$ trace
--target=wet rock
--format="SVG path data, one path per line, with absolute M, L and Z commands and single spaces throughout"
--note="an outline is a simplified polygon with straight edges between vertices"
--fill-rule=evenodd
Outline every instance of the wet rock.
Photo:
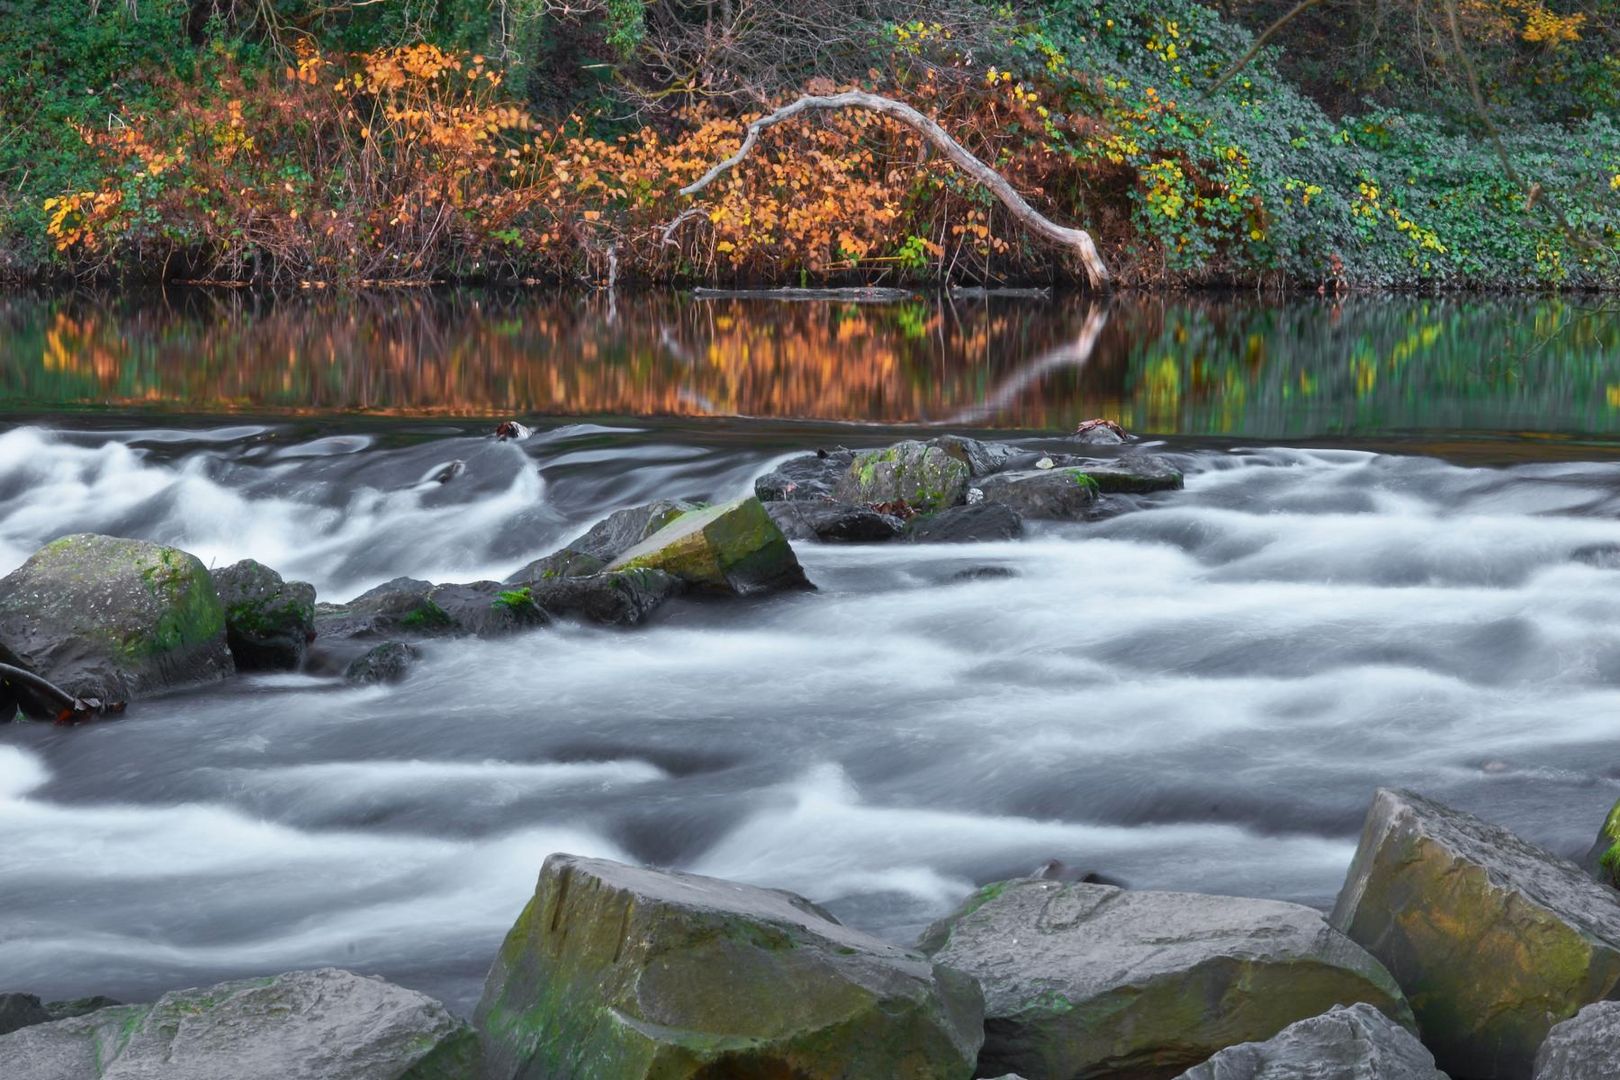
M 1380 790 L 1373 799 L 1356 854 L 1332 916 L 1332 923 L 1379 958 L 1408 994 L 1426 1043 L 1446 1072 L 1480 1080 L 1530 1077 L 1537 1050 L 1551 1027 L 1593 1000 L 1620 995 L 1620 895 L 1593 881 L 1574 864 L 1527 843 L 1507 831 L 1410 792 Z
M 766 503 L 767 512 L 788 539 L 842 543 L 866 543 L 887 541 L 899 536 L 905 528 L 905 523 L 897 517 L 868 508 L 828 501 L 793 500 Z
M 946 435 L 927 441 L 926 446 L 936 447 L 963 462 L 968 468 L 970 478 L 983 476 L 1004 469 L 1007 461 L 1020 453 L 1016 448 L 1003 443 L 989 443 L 959 435 Z
M 1018 576 L 1017 572 L 1011 568 L 1003 566 L 980 566 L 965 568 L 952 574 L 950 580 L 956 582 L 1014 578 Z
M 477 1041 L 471 1030 L 438 1003 L 413 991 L 334 968 L 231 982 L 166 994 L 154 1004 L 117 1006 L 79 1017 L 33 1026 L 0 1037 L 0 1056 L 6 1080 L 384 1080 L 464 1080 L 478 1074 Z
M 60 539 L 39 550 L 14 572 L 0 580 L 0 661 L 27 668 L 74 695 L 116 702 L 185 685 L 214 681 L 232 674 L 234 667 L 226 640 L 224 612 L 206 568 L 195 557 L 177 549 L 143 541 L 80 533 Z M 20 705 L 27 715 L 53 717 L 56 709 L 24 692 Z
M 1182 1074 L 1179 1080 L 1446 1080 L 1426 1048 L 1411 1033 L 1368 1004 L 1335 1007 L 1322 1015 L 1294 1023 L 1266 1041 L 1239 1044 L 1220 1051 L 1207 1061 Z
M 1606 817 L 1592 846 L 1588 851 L 1583 861 L 1583 866 L 1597 880 L 1612 887 L 1620 888 L 1620 801 L 1616 801 Z
M 699 504 L 683 500 L 657 500 L 650 503 L 615 511 L 557 551 L 532 562 L 508 577 L 506 583 L 527 584 L 563 577 L 587 576 L 599 573 L 611 562 L 684 514 L 702 508 Z
M 575 619 L 602 625 L 625 626 L 639 625 L 668 600 L 684 591 L 685 583 L 673 575 L 658 570 L 637 569 L 581 577 L 569 576 L 536 582 L 530 589 L 533 601 L 551 616 Z
M 1048 470 L 1031 470 L 996 474 L 977 481 L 976 486 L 983 492 L 985 504 L 998 504 L 1013 509 L 1025 517 L 1050 520 L 1081 520 L 1091 515 L 1099 498 L 1099 490 L 1095 481 L 1085 472 L 1077 468 L 1056 468 Z
M 1581 562 L 1600 569 L 1620 569 L 1620 544 L 1608 543 L 1601 543 L 1579 547 L 1571 552 L 1570 557 L 1573 561 Z
M 1127 442 L 1131 436 L 1118 424 L 1107 419 L 1090 419 L 1081 422 L 1070 437 L 1072 441 L 1088 445 L 1118 445 Z
M 982 1037 L 980 992 L 970 979 L 908 951 L 846 928 L 810 902 L 792 894 L 680 873 L 665 873 L 565 855 L 547 858 L 536 892 L 499 950 L 474 1018 L 483 1038 L 488 1076 L 500 1080 L 592 1078 L 849 1077 L 968 1077 Z
M 1533 1080 L 1591 1080 L 1620 1077 L 1620 1001 L 1602 1001 L 1585 1006 L 1574 1017 L 1553 1026 L 1537 1054 Z
M 655 569 L 669 573 L 695 589 L 744 595 L 810 586 L 791 547 L 759 499 L 751 496 L 684 514 L 611 563 L 609 570 Z
M 506 579 L 506 584 L 527 585 L 563 578 L 588 576 L 600 573 L 607 565 L 607 560 L 571 547 L 565 547 L 526 565 Z
M 53 1017 L 46 1009 L 38 996 L 14 992 L 0 994 L 0 1036 L 23 1028 L 51 1021 Z
M 383 683 L 396 683 L 403 680 L 420 657 L 420 651 L 408 643 L 397 641 L 387 641 L 373 647 L 347 665 L 343 672 L 343 679 L 352 685 L 361 686 Z
M 1135 454 L 1111 460 L 1086 459 L 1069 464 L 1082 469 L 1094 480 L 1102 494 L 1141 494 L 1184 489 L 1184 475 L 1170 463 L 1159 457 Z
M 920 944 L 935 960 L 978 978 L 986 998 L 986 1041 L 978 1063 L 981 1076 L 1010 1070 L 1041 1077 L 1131 1076 L 1140 1080 L 1173 1076 L 1228 1045 L 1269 1038 L 1290 1024 L 1344 1003 L 1367 1001 L 1406 1024 L 1412 1019 L 1398 987 L 1376 960 L 1335 930 L 1312 908 L 1273 901 L 1181 893 L 1128 891 L 1105 885 L 1022 879 L 981 888 L 953 915 L 927 929 Z
M 839 502 L 862 505 L 889 504 L 903 502 L 923 513 L 961 504 L 968 488 L 969 466 L 939 446 L 908 439 L 882 450 L 865 451 L 857 454 L 837 484 L 832 496 Z
M 228 644 L 237 670 L 298 670 L 308 644 L 314 635 L 315 588 L 306 582 L 285 582 L 277 572 L 249 558 L 210 573 L 224 610 Z
M 839 447 L 793 458 L 757 479 L 754 488 L 756 496 L 764 502 L 830 499 L 839 481 L 848 470 L 856 455 L 853 451 Z
M 427 581 L 402 577 L 384 583 L 343 605 L 318 604 L 315 619 L 318 638 L 327 646 L 344 639 L 388 637 L 414 639 L 474 635 L 493 638 L 544 625 L 549 619 L 522 589 L 513 589 L 494 581 L 436 585 Z
M 967 543 L 1011 540 L 1022 536 L 1024 529 L 1022 517 L 1010 507 L 998 503 L 982 502 L 918 516 L 906 524 L 905 539 L 917 543 Z

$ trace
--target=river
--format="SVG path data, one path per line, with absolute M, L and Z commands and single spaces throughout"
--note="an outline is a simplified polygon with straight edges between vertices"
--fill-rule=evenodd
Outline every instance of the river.
M 1620 443 L 1620 315 L 1571 301 L 1190 299 L 1174 301 L 924 297 L 883 305 L 457 293 L 264 298 L 246 294 L 15 296 L 0 304 L 0 574 L 52 537 L 89 530 L 175 542 L 215 566 L 251 555 L 339 600 L 400 574 L 442 581 L 504 576 L 614 509 L 660 497 L 729 498 L 786 455 L 824 445 L 874 446 L 918 430 L 980 432 L 1041 448 L 1090 415 L 1117 418 L 1183 467 L 1188 488 L 1101 523 L 1036 526 L 1023 541 L 969 546 L 798 546 L 817 591 L 732 604 L 679 603 L 637 632 L 559 626 L 503 641 L 437 641 L 405 684 L 361 690 L 302 674 L 260 676 L 135 704 L 124 719 L 69 729 L 18 722 L 0 729 L 0 989 L 141 999 L 170 988 L 327 963 L 382 974 L 469 1011 L 496 945 L 529 894 L 544 855 L 557 849 L 691 870 L 802 891 L 854 925 L 903 941 L 981 882 L 1025 872 L 1052 858 L 1132 884 L 1332 903 L 1374 787 L 1411 785 L 1568 854 L 1583 851 L 1620 789 Z M 487 432 L 508 414 L 535 426 L 532 439 L 497 444 Z M 451 483 L 424 483 L 454 459 L 466 467 Z M 958 576 L 991 565 L 1009 576 Z

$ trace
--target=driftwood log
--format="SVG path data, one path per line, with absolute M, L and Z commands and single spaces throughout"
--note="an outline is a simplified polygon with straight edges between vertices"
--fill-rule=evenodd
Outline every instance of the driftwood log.
M 696 195 L 743 160 L 754 147 L 761 132 L 809 110 L 859 109 L 879 113 L 913 128 L 963 172 L 991 192 L 1022 226 L 1055 246 L 1077 255 L 1093 288 L 1106 289 L 1112 278 L 1090 235 L 1084 230 L 1057 225 L 1034 209 L 1002 175 L 970 153 L 935 121 L 902 101 L 857 90 L 828 95 L 807 95 L 748 124 L 740 148 L 679 192 L 687 197 Z M 692 206 L 664 227 L 665 243 L 684 222 L 704 212 Z

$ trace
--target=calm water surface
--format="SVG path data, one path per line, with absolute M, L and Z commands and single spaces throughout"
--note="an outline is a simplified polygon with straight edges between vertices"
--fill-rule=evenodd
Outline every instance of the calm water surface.
M 263 676 L 138 704 L 123 721 L 70 730 L 12 723 L 0 737 L 0 989 L 137 997 L 232 976 L 329 963 L 385 974 L 469 1009 L 492 952 L 554 849 L 679 867 L 804 891 L 854 924 L 902 941 L 978 883 L 1059 858 L 1136 884 L 1331 902 L 1373 787 L 1415 785 L 1568 853 L 1583 849 L 1620 789 L 1620 464 L 1620 319 L 1564 301 L 1122 302 L 918 299 L 894 305 L 720 303 L 671 297 L 387 296 L 363 300 L 174 294 L 0 299 L 0 574 L 53 537 L 84 529 L 173 541 L 216 565 L 252 555 L 340 600 L 399 573 L 445 581 L 505 575 L 615 508 L 662 496 L 728 498 L 786 454 L 822 444 L 875 445 L 926 426 L 987 430 L 1043 448 L 1080 418 L 1105 414 L 1148 434 L 1188 472 L 1188 489 L 1106 522 L 1036 528 L 1023 542 L 969 547 L 800 545 L 818 592 L 743 604 L 677 604 L 639 633 L 563 626 L 500 642 L 436 642 L 405 685 L 355 690 L 303 675 Z M 493 443 L 488 419 L 526 416 L 537 433 L 524 443 Z M 449 485 L 421 483 L 453 459 L 467 468 Z M 1015 576 L 959 581 L 956 572 L 989 564 Z

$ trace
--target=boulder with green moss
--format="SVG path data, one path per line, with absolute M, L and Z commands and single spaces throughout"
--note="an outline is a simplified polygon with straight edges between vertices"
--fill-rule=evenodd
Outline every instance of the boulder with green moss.
M 839 502 L 857 505 L 875 505 L 903 503 L 920 512 L 934 511 L 964 502 L 970 476 L 969 464 L 943 447 L 909 439 L 884 449 L 857 453 L 836 486 L 832 496 Z
M 192 554 L 154 543 L 89 534 L 67 536 L 45 546 L 0 582 L 0 661 L 26 668 L 78 696 L 116 701 L 227 677 L 234 669 L 226 638 L 225 613 L 206 568 Z M 35 715 L 54 715 L 54 710 L 24 695 L 23 711 Z
M 167 993 L 154 1004 L 114 1006 L 74 1018 L 27 1027 L 0 1038 L 0 1074 L 8 1080 L 344 1080 L 468 1080 L 479 1075 L 478 1041 L 470 1029 L 438 1003 L 417 992 L 341 970 L 322 969 Z
M 276 571 L 249 558 L 210 573 L 224 609 L 228 643 L 238 670 L 296 670 L 301 664 L 307 645 L 314 636 L 315 587 L 305 582 L 285 581 Z
M 748 595 L 810 586 L 786 537 L 757 497 L 749 496 L 722 504 L 685 513 L 622 554 L 607 568 L 611 571 L 645 569 L 662 571 L 701 591 Z
M 437 585 L 424 580 L 401 577 L 384 583 L 343 604 L 320 604 L 316 606 L 315 624 L 319 640 L 325 648 L 339 648 L 344 641 L 373 639 L 413 639 L 466 636 L 497 637 L 546 624 L 550 619 L 533 601 L 529 590 L 486 581 Z
M 701 508 L 699 504 L 683 500 L 661 500 L 615 511 L 556 551 L 528 564 L 507 578 L 507 584 L 529 585 L 558 578 L 595 575 L 620 556 L 684 514 Z
M 607 861 L 555 854 L 546 861 L 535 893 L 500 949 L 476 1012 L 489 1080 L 714 1079 L 723 1077 L 882 1078 L 886 1080 L 968 1080 L 982 1037 L 982 1001 L 974 982 L 917 954 L 846 928 L 812 903 L 792 894 L 697 876 L 639 869 Z
M 537 581 L 532 585 L 523 587 L 535 603 L 550 616 L 601 625 L 626 627 L 640 625 L 669 600 L 684 591 L 685 583 L 671 574 L 655 569 L 631 569 L 583 576 L 572 575 Z
M 1620 801 L 1617 801 L 1606 816 L 1599 830 L 1595 841 L 1585 857 L 1584 864 L 1597 880 L 1612 887 L 1620 888 Z
M 1534 846 L 1500 828 L 1410 792 L 1380 790 L 1369 809 L 1357 852 L 1331 918 L 1335 925 L 1381 960 L 1404 989 L 1428 1045 L 1443 1071 L 1480 1080 L 1531 1077 L 1536 1053 L 1552 1026 L 1573 1016 L 1585 1003 L 1620 996 L 1620 894 L 1593 881 L 1577 865 Z
M 1320 913 L 1299 905 L 1276 901 L 1168 892 L 1130 891 L 1107 885 L 1030 878 L 989 885 L 972 896 L 955 914 L 928 928 L 919 946 L 934 959 L 978 978 L 986 999 L 986 1041 L 977 1066 L 982 1077 L 1012 1071 L 1033 1077 L 1080 1078 L 1125 1076 L 1146 1080 L 1172 1077 L 1228 1045 L 1269 1038 L 1297 1020 L 1320 1014 L 1335 1005 L 1368 1002 L 1404 1025 L 1413 1019 L 1394 980 L 1374 958 L 1328 925 Z

